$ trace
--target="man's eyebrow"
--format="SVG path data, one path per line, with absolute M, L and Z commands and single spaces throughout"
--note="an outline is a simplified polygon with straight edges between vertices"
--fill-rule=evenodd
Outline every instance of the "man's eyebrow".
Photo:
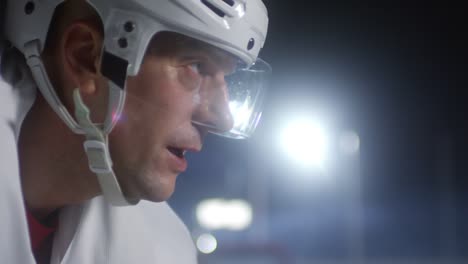
M 210 54 L 216 63 L 221 66 L 226 73 L 232 73 L 235 71 L 238 64 L 238 60 L 236 60 L 234 56 L 218 49 L 214 47 L 210 47 Z
M 236 60 L 234 56 L 227 53 L 219 50 L 215 47 L 211 47 L 206 45 L 200 46 L 202 45 L 197 45 L 197 47 L 188 47 L 180 51 L 180 57 L 187 60 L 194 59 L 198 57 L 204 57 L 214 62 L 217 66 L 221 67 L 224 72 L 228 74 L 232 74 L 236 69 L 238 64 L 238 60 Z

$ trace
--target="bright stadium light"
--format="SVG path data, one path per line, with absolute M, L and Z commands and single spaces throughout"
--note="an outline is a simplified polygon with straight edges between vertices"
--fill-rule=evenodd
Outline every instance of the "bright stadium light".
M 252 223 L 252 208 L 250 204 L 242 200 L 210 199 L 200 202 L 196 209 L 196 216 L 200 225 L 205 228 L 210 230 L 225 229 L 237 231 L 245 229 Z
M 281 135 L 281 144 L 284 150 L 288 155 L 292 159 L 302 166 L 308 168 L 312 167 L 322 169 L 324 168 L 328 150 L 328 139 L 324 129 L 321 124 L 314 120 L 309 118 L 300 118 L 292 121 L 286 125 Z

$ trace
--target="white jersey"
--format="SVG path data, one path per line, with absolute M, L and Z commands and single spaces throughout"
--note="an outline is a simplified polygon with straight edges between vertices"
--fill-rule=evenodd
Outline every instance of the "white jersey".
M 197 262 L 196 250 L 188 230 L 178 217 L 166 203 L 154 203 L 142 201 L 137 206 L 121 207 L 114 207 L 110 205 L 101 197 L 97 197 L 80 205 L 67 207 L 61 210 L 59 218 L 59 226 L 54 238 L 51 261 L 52 264 L 92 264 L 113 263 L 117 264 L 138 263 L 177 263 L 192 264 Z M 0 85 L 0 212 L 1 223 L 0 228 L 0 254 L 2 263 L 20 263 L 24 264 L 35 263 L 31 250 L 19 179 L 16 141 L 22 121 L 34 101 L 36 88 L 25 65 L 18 70 L 7 68 L 9 79 L 15 80 L 15 88 L 1 80 Z
M 18 94 L 16 89 L 14 89 L 2 79 L 0 73 L 0 254 L 2 263 L 23 263 L 25 264 L 34 263 L 34 259 L 30 249 L 30 245 L 23 201 L 20 184 L 18 157 L 16 143 L 16 126 L 18 122 L 19 114 L 17 103 Z M 1 63 L 2 45 L 0 40 L 0 61 Z
M 101 196 L 79 206 L 67 208 L 61 212 L 59 229 L 55 237 L 54 242 L 51 264 L 114 263 L 118 264 L 131 263 L 176 263 L 191 264 L 196 263 L 196 250 L 184 225 L 172 211 L 166 203 L 154 203 L 142 201 L 137 206 L 119 207 L 110 206 Z

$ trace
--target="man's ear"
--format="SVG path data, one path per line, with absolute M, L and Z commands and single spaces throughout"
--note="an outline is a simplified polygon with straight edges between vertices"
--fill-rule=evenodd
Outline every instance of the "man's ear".
M 80 88 L 81 93 L 84 95 L 90 95 L 96 93 L 98 79 L 100 76 L 100 58 L 102 50 L 102 45 L 103 41 L 102 37 L 102 33 L 91 24 L 85 21 L 79 21 L 71 24 L 64 31 L 61 40 L 61 44 L 62 61 L 65 73 L 74 84 L 76 88 Z

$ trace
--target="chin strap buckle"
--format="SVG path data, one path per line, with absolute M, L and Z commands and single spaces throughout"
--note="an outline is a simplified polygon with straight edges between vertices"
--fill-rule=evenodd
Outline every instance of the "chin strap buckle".
M 103 174 L 112 173 L 112 161 L 111 161 L 107 146 L 103 143 L 99 141 L 95 140 L 86 140 L 84 143 L 84 147 L 88 157 L 89 166 L 92 172 L 99 174 Z
M 112 163 L 108 147 L 108 139 L 106 134 L 96 125 L 91 121 L 89 110 L 82 100 L 78 89 L 75 89 L 73 94 L 75 106 L 75 112 L 76 118 L 86 135 L 86 140 L 84 143 L 84 148 L 86 152 L 90 169 L 97 177 L 103 194 L 109 203 L 116 206 L 123 206 L 138 204 L 138 200 L 132 201 L 128 200 L 124 195 L 119 184 L 115 174 L 112 169 Z

